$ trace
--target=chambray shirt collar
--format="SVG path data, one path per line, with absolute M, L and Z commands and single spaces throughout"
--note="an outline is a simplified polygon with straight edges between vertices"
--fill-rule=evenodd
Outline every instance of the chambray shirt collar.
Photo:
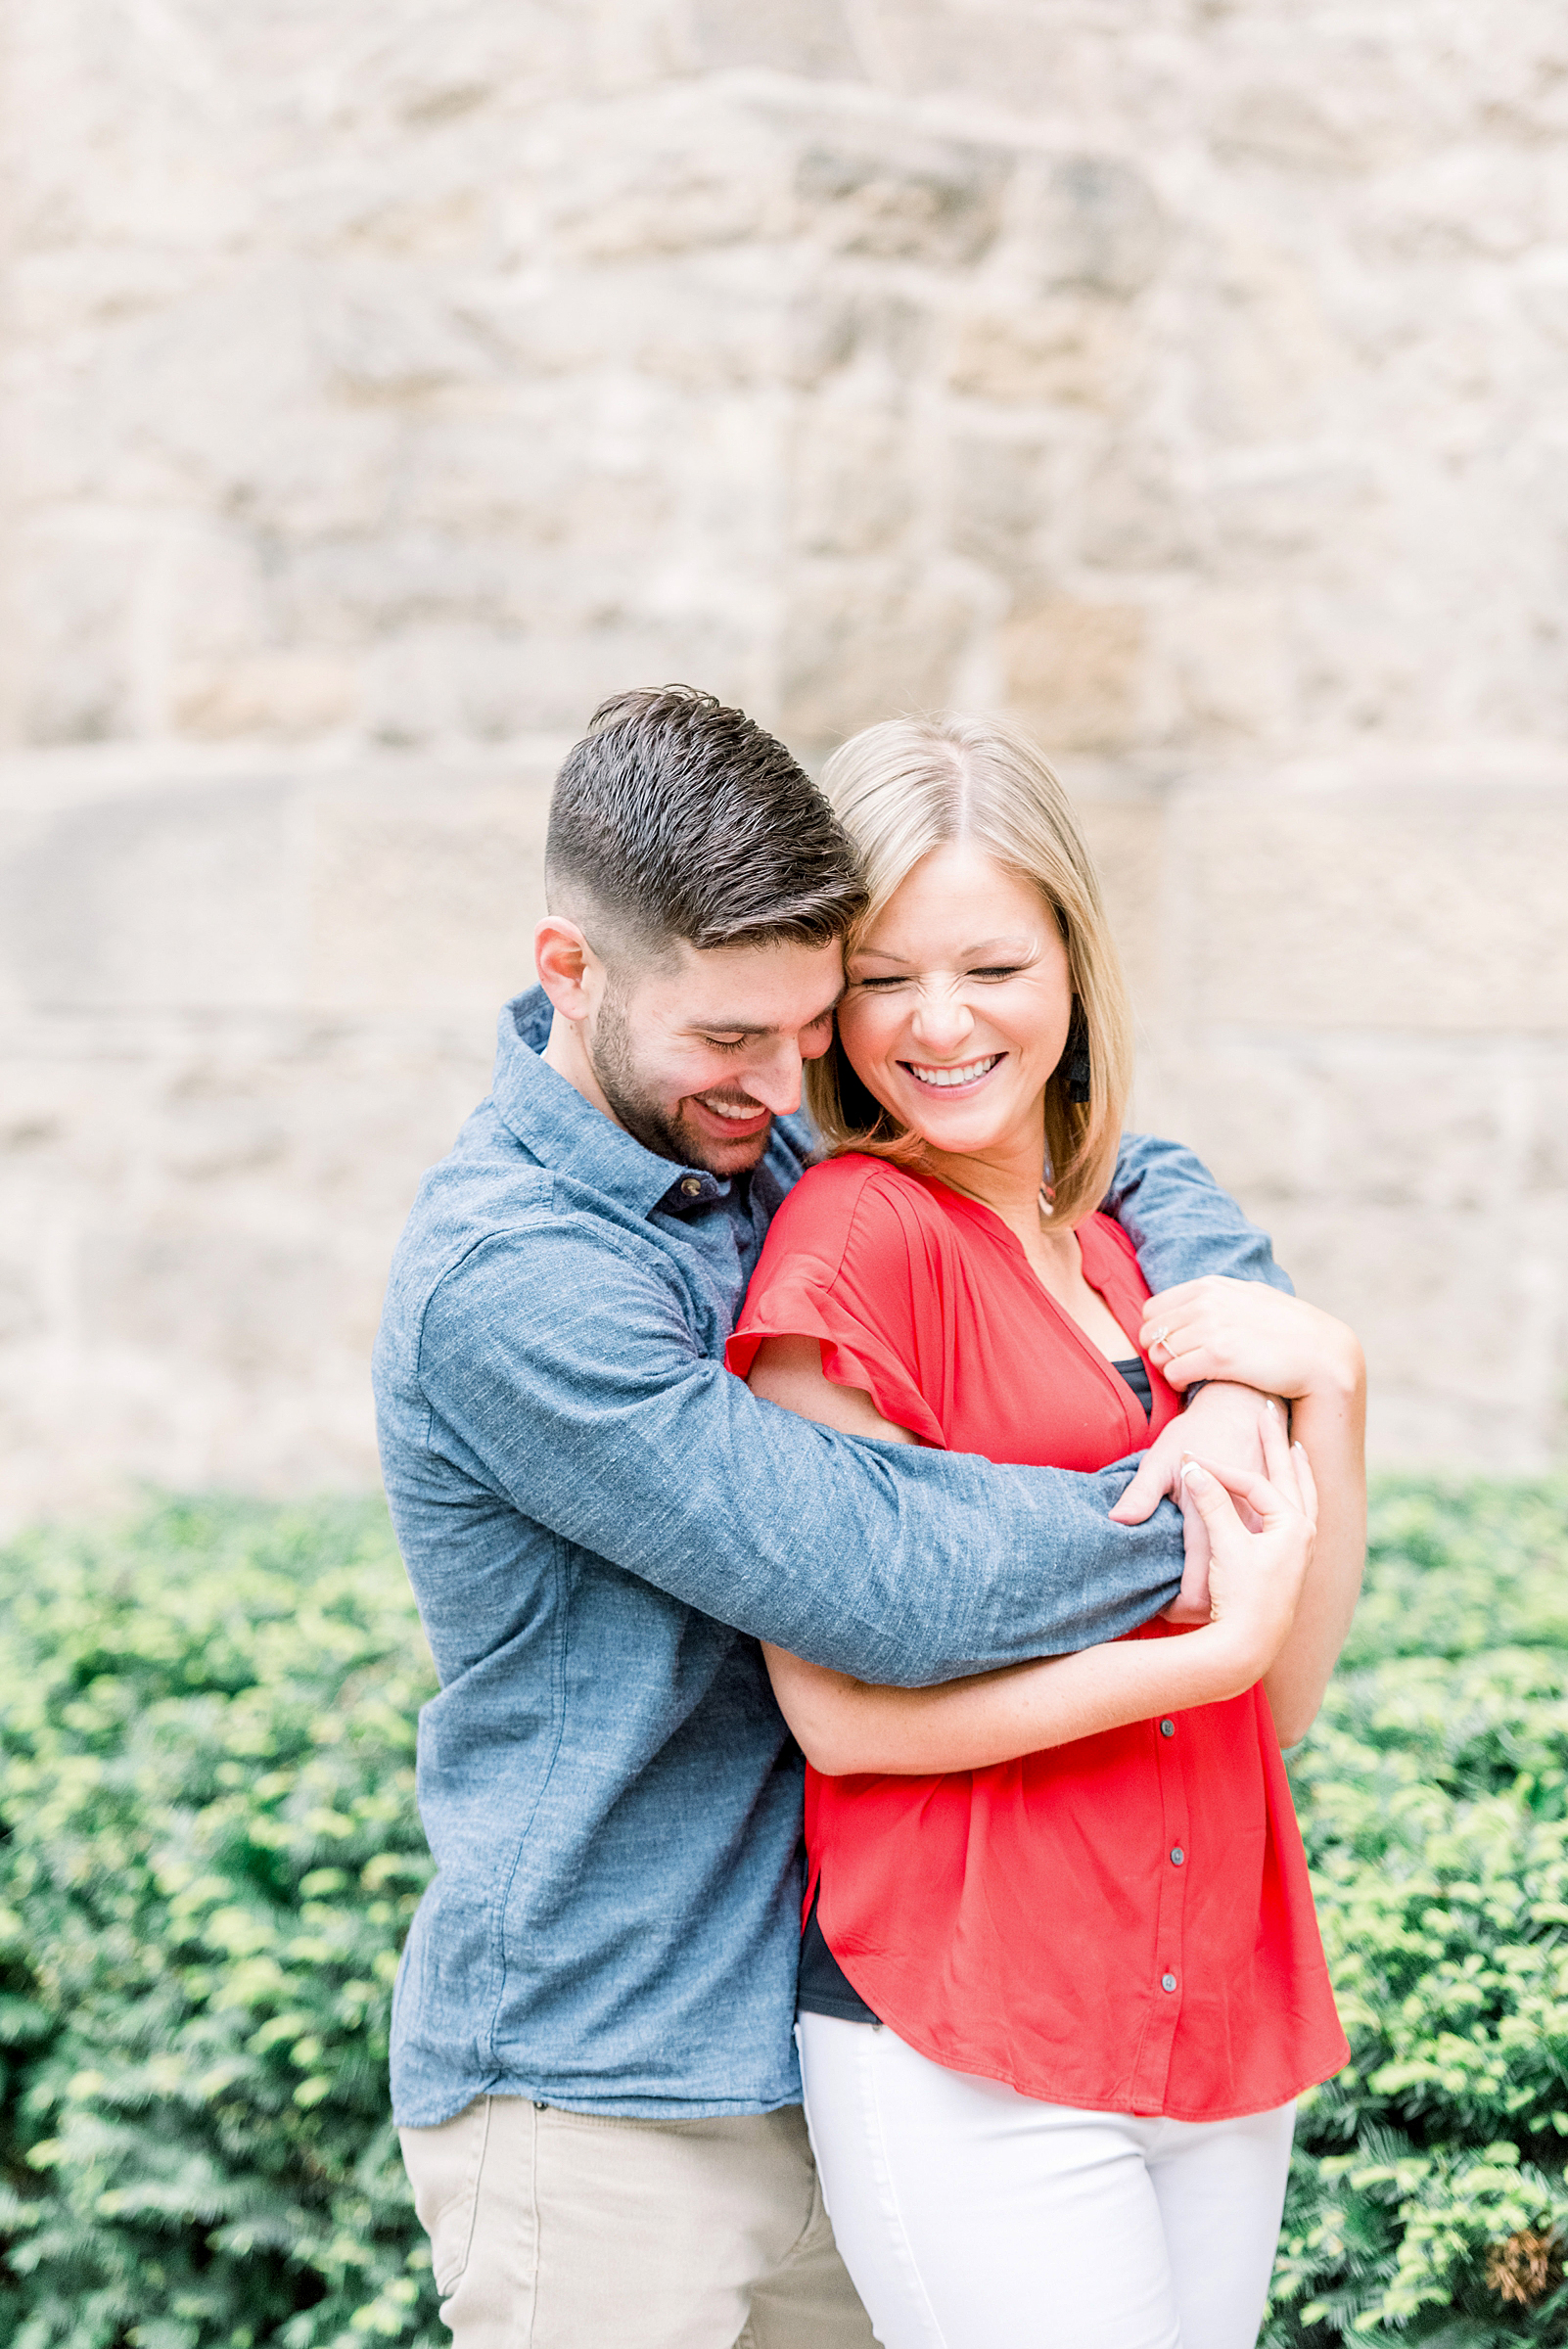
M 561 1172 L 613 1199 L 633 1215 L 645 1218 L 658 1209 L 678 1215 L 729 1197 L 731 1185 L 701 1167 L 680 1167 L 653 1153 L 596 1110 L 541 1057 L 549 1034 L 551 1009 L 542 988 L 534 987 L 506 1004 L 499 1015 L 497 1054 L 490 1095 L 502 1120 L 539 1164 Z

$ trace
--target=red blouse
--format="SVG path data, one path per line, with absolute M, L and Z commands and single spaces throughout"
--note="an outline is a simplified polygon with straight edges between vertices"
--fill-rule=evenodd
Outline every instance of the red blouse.
M 854 1989 L 909 2045 L 946 2067 L 996 2079 L 1037 2099 L 1204 2122 L 1270 2109 L 1337 2071 L 1349 2056 L 1329 1987 L 1297 1823 L 1267 1699 L 1261 1685 L 1234 1699 L 1113 1730 L 970 1773 L 831 1777 L 807 1773 L 808 1886 L 825 1939 Z M 811 1169 L 775 1216 L 726 1359 L 744 1376 L 764 1335 L 814 1335 L 831 1381 L 867 1390 L 882 1414 L 929 1444 L 1018 1463 L 1092 1471 L 1144 1447 L 1178 1405 L 1146 1356 L 1155 1404 L 1151 1426 L 1123 1378 L 1037 1281 L 1017 1241 L 993 1212 L 938 1182 L 854 1154 Z M 1115 1222 L 1096 1215 L 1078 1227 L 1085 1275 L 1134 1345 L 1146 1291 L 1130 1244 Z M 1130 1637 L 1181 1635 L 1155 1622 Z

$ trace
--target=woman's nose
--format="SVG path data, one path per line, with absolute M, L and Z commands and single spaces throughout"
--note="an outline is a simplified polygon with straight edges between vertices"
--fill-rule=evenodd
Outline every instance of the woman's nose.
M 912 1017 L 912 1032 L 919 1042 L 934 1052 L 949 1052 L 961 1045 L 972 1032 L 974 1025 L 973 1015 L 965 1002 L 949 990 L 922 993 Z

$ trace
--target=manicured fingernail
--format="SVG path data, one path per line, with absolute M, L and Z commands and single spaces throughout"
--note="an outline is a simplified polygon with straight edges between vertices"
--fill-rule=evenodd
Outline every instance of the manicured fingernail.
M 1184 1459 L 1181 1473 L 1184 1481 L 1194 1485 L 1204 1483 L 1208 1478 L 1208 1472 L 1189 1455 Z
M 1266 1407 L 1270 1415 L 1276 1417 L 1278 1416 L 1276 1405 L 1271 1399 L 1266 1399 Z

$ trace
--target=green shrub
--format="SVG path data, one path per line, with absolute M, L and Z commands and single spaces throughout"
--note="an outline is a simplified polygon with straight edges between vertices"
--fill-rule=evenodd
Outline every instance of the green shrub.
M 1304 2104 L 1275 2287 L 1268 2349 L 1395 2334 L 1454 2349 L 1568 2341 L 1568 2300 L 1558 2244 L 1568 2236 L 1568 1492 L 1552 1487 L 1383 1485 L 1374 1504 L 1368 1588 L 1343 1667 L 1291 1772 L 1314 1875 L 1324 1939 L 1353 2053 L 1351 2066 Z
M 389 2117 L 385 2080 L 389 1994 L 399 1945 L 430 1867 L 413 1804 L 413 1725 L 432 1674 L 384 1512 L 361 1504 L 278 1510 L 208 1503 L 165 1506 L 110 1539 L 35 1536 L 0 1559 L 0 2226 L 7 2231 L 9 2276 L 0 2282 L 0 2336 L 20 2349 L 178 2349 L 445 2340 Z
M 387 2113 L 387 2007 L 396 1953 L 429 1867 L 412 1802 L 413 1719 L 432 1682 L 417 1622 L 382 1511 L 348 1504 L 284 1509 L 170 1503 L 103 1538 L 36 1535 L 0 1559 L 0 2342 L 19 2349 L 425 2349 L 445 2341 Z M 1459 2349 L 1568 2342 L 1558 2234 L 1568 2223 L 1568 1497 L 1559 1487 L 1383 1485 L 1373 1513 L 1372 1570 L 1345 1667 L 1293 1771 L 1354 2061 L 1304 2106 L 1267 2343 L 1273 2349 L 1404 2337 Z

